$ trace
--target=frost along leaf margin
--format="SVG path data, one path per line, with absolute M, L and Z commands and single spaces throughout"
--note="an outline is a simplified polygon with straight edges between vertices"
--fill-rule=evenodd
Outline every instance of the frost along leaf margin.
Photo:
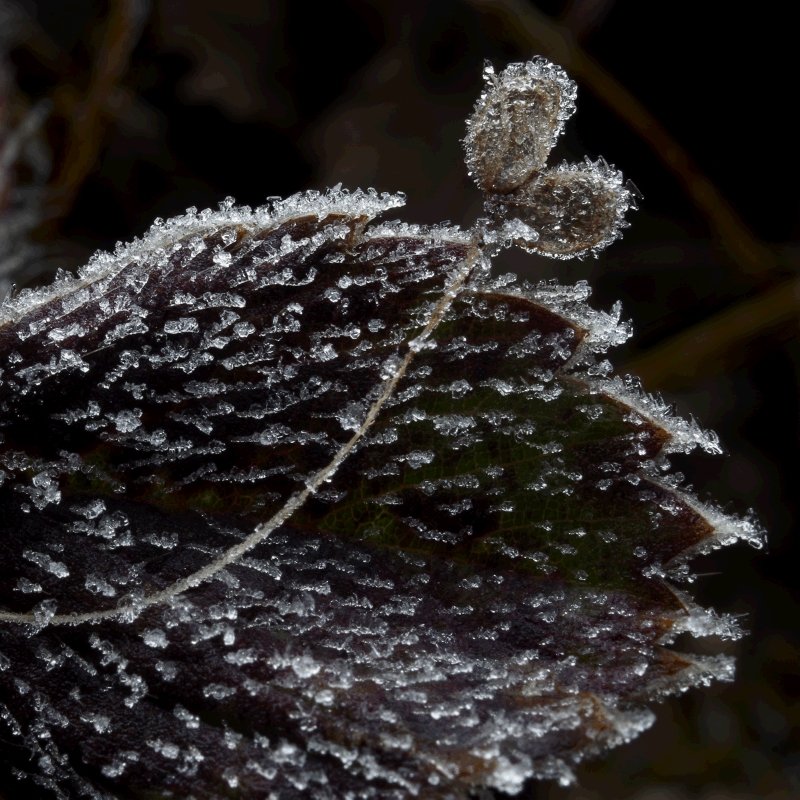
M 624 197 L 622 183 L 601 167 L 591 173 L 599 191 L 565 186 L 587 202 L 562 202 L 558 236 L 534 219 L 488 221 L 472 231 L 370 222 L 403 198 L 366 192 L 300 195 L 255 211 L 231 205 L 157 224 L 144 239 L 97 258 L 80 274 L 7 303 L 0 325 L 0 405 L 4 551 L 0 621 L 0 719 L 12 746 L 3 754 L 5 790 L 25 777 L 53 796 L 362 797 L 465 797 L 481 786 L 517 793 L 529 777 L 570 779 L 570 764 L 632 737 L 652 721 L 644 701 L 731 674 L 729 660 L 678 655 L 667 647 L 678 633 L 739 635 L 734 621 L 695 607 L 665 581 L 691 553 L 739 538 L 759 540 L 756 525 L 707 507 L 668 477 L 667 452 L 719 448 L 715 438 L 610 373 L 602 354 L 630 334 L 617 307 L 608 315 L 587 306 L 588 289 L 491 278 L 488 257 L 503 242 L 583 242 L 587 251 L 616 234 L 617 216 L 585 211 L 594 196 Z M 539 63 L 509 69 L 541 83 L 558 71 Z M 540 179 L 548 146 L 515 192 Z M 521 96 L 564 98 L 570 93 L 540 86 Z

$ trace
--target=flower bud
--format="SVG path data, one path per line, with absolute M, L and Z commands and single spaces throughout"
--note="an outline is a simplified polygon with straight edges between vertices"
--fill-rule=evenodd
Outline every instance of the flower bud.
M 533 230 L 538 236 L 511 237 L 514 244 L 529 251 L 555 258 L 570 258 L 598 252 L 615 240 L 626 225 L 624 215 L 629 208 L 635 208 L 635 187 L 624 181 L 622 174 L 601 159 L 596 162 L 587 159 L 581 164 L 563 164 L 556 168 L 547 170 L 513 192 L 488 197 L 486 204 L 488 213 L 498 221 L 518 220 L 525 224 L 508 230 Z
M 565 122 L 575 110 L 576 86 L 561 68 L 539 57 L 531 62 L 511 64 L 497 75 L 489 64 L 485 67 L 484 74 L 487 85 L 467 123 L 467 134 L 464 142 L 468 169 L 480 188 L 487 193 L 503 194 L 515 190 L 543 168 Z

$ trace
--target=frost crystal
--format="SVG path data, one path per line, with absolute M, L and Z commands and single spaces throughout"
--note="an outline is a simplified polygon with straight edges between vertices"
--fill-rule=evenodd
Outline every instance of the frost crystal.
M 730 659 L 679 655 L 667 647 L 679 634 L 736 638 L 735 620 L 698 607 L 670 585 L 692 554 L 740 539 L 759 544 L 763 535 L 753 518 L 735 519 L 682 489 L 665 456 L 697 447 L 719 453 L 717 438 L 626 379 L 612 377 L 605 353 L 631 335 L 618 305 L 603 313 L 588 306 L 589 288 L 490 276 L 490 256 L 507 243 L 559 258 L 598 250 L 617 236 L 632 199 L 619 174 L 602 162 L 547 168 L 547 157 L 574 105 L 575 87 L 558 67 L 539 60 L 493 73 L 468 125 L 467 159 L 492 216 L 469 230 L 370 221 L 402 203 L 401 196 L 358 191 L 303 194 L 254 210 L 232 204 L 156 224 L 142 239 L 95 257 L 78 275 L 6 301 L 0 313 L 0 502 L 4 520 L 0 623 L 0 717 L 3 775 L 31 781 L 49 797 L 159 795 L 180 797 L 465 798 L 487 789 L 519 794 L 531 778 L 571 782 L 576 762 L 633 738 L 653 722 L 645 700 L 732 676 Z

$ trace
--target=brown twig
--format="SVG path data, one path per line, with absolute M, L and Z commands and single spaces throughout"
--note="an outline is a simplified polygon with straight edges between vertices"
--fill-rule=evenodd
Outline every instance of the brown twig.
M 84 99 L 76 105 L 71 116 L 66 145 L 61 161 L 61 168 L 52 185 L 51 213 L 56 218 L 67 213 L 87 176 L 95 165 L 102 141 L 102 132 L 106 117 L 108 100 L 126 72 L 131 54 L 141 31 L 143 4 L 138 0 L 117 0 L 112 6 L 101 45 L 97 53 L 89 86 Z

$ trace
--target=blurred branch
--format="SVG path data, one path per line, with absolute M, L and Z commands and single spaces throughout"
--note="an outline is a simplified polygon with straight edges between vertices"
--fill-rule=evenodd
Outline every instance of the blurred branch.
M 65 150 L 61 159 L 61 168 L 52 185 L 52 204 L 51 211 L 57 218 L 68 211 L 87 176 L 94 167 L 103 139 L 102 135 L 108 100 L 127 70 L 131 54 L 140 35 L 147 5 L 140 0 L 116 0 L 112 5 L 102 42 L 98 50 L 89 86 L 84 99 L 75 108 L 71 117 Z
M 644 383 L 661 388 L 677 388 L 697 380 L 698 376 L 723 371 L 735 350 L 762 336 L 767 331 L 793 322 L 796 328 L 800 323 L 800 279 L 792 278 L 723 311 L 681 332 L 624 365 L 623 371 L 638 375 Z
M 583 49 L 569 30 L 523 0 L 467 0 L 478 12 L 493 15 L 503 24 L 506 35 L 528 49 L 538 50 L 560 65 L 587 86 L 648 143 L 655 154 L 677 176 L 695 205 L 705 217 L 724 248 L 745 273 L 756 275 L 762 274 L 774 265 L 774 256 L 770 249 L 755 238 L 710 179 L 702 173 L 688 153 L 647 108 Z
M 595 28 L 599 27 L 614 5 L 615 0 L 570 0 L 559 21 L 562 26 L 570 31 L 575 40 L 580 41 L 588 37 Z

